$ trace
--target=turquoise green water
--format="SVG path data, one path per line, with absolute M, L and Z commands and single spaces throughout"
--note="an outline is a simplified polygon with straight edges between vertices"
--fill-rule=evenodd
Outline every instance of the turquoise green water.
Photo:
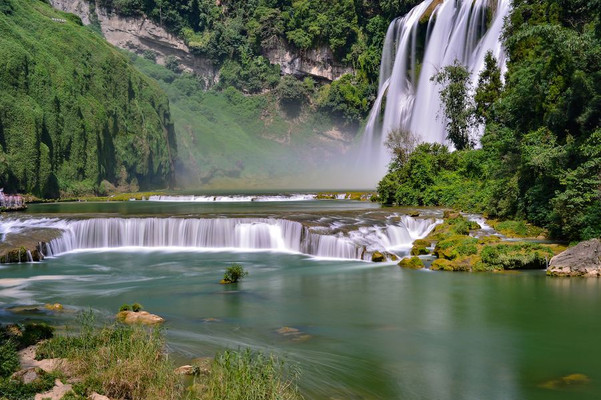
M 150 311 L 165 317 L 169 347 L 178 360 L 209 355 L 223 348 L 250 347 L 276 353 L 302 368 L 301 388 L 312 399 L 601 399 L 601 352 L 599 348 L 601 284 L 597 279 L 550 279 L 541 270 L 515 274 L 457 273 L 402 270 L 396 266 L 349 261 L 318 260 L 300 255 L 259 252 L 254 253 L 119 251 L 70 253 L 41 263 L 4 266 L 0 268 L 0 320 L 4 322 L 22 318 L 44 319 L 59 325 L 74 324 L 75 311 L 91 307 L 108 318 L 124 303 L 140 302 Z M 12 305 L 62 303 L 69 311 L 60 314 L 44 313 L 16 314 L 5 310 Z M 251 274 L 235 287 L 217 284 L 226 266 L 239 261 Z M 590 383 L 545 389 L 541 383 L 575 373 L 588 375 Z M 283 326 L 299 330 L 286 336 L 277 332 Z

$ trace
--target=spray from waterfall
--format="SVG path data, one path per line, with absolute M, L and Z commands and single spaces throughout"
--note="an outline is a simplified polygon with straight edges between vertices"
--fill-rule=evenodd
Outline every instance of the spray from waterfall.
M 388 28 L 382 54 L 378 96 L 370 113 L 361 145 L 361 169 L 369 171 L 372 180 L 378 181 L 385 173 L 389 158 L 385 145 L 388 133 L 399 130 L 410 132 L 419 142 L 429 142 L 446 143 L 445 124 L 441 116 L 441 105 L 438 86 L 429 79 L 442 68 L 453 63 L 457 60 L 471 71 L 473 87 L 483 67 L 486 53 L 491 50 L 504 72 L 506 59 L 500 38 L 504 21 L 510 10 L 510 0 L 425 0 L 406 15 L 393 21 Z

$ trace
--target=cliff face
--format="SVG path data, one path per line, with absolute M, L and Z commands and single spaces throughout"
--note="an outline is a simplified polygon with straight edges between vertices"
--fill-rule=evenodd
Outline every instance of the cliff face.
M 28 192 L 45 197 L 57 197 L 60 191 L 76 194 L 93 190 L 104 180 L 116 185 L 145 188 L 168 186 L 173 178 L 173 161 L 176 155 L 175 134 L 167 98 L 160 88 L 130 65 L 125 57 L 96 35 L 80 26 L 78 20 L 39 1 L 4 0 L 0 12 L 0 184 L 8 191 Z
M 264 56 L 273 64 L 279 64 L 281 67 L 281 72 L 286 75 L 305 76 L 311 76 L 318 79 L 332 81 L 337 79 L 344 74 L 353 72 L 352 68 L 343 65 L 335 61 L 331 49 L 326 46 L 322 46 L 316 49 L 310 49 L 301 53 L 297 52 L 284 42 L 280 40 L 278 46 L 264 50 Z
M 167 57 L 172 56 L 176 58 L 182 70 L 195 73 L 203 78 L 208 87 L 214 84 L 217 78 L 217 71 L 209 60 L 191 54 L 190 50 L 183 40 L 170 33 L 147 18 L 129 17 L 121 17 L 104 9 L 91 6 L 86 0 L 50 0 L 51 4 L 54 8 L 77 15 L 85 25 L 89 25 L 95 19 L 100 25 L 103 34 L 107 41 L 117 47 L 142 55 L 147 51 L 152 51 L 156 56 L 157 63 L 164 65 Z
M 141 55 L 147 50 L 156 53 L 156 62 L 164 66 L 166 57 L 171 56 L 175 57 L 183 70 L 197 74 L 205 81 L 206 86 L 211 86 L 218 81 L 218 71 L 208 59 L 193 54 L 182 39 L 168 32 L 163 28 L 147 18 L 141 17 L 125 17 L 109 12 L 105 9 L 90 6 L 89 2 L 85 0 L 49 0 L 54 8 L 79 16 L 86 25 L 91 24 L 93 20 L 97 20 L 107 41 L 117 47 L 128 50 Z M 283 74 L 289 74 L 297 76 L 311 76 L 319 80 L 333 81 L 346 73 L 352 73 L 352 69 L 334 61 L 331 50 L 326 46 L 301 52 L 297 51 L 281 41 L 271 49 L 263 49 L 264 56 L 273 64 L 279 64 Z

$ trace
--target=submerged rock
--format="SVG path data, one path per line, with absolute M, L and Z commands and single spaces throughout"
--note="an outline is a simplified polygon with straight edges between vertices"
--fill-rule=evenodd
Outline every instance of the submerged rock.
M 578 373 L 574 373 L 561 378 L 548 381 L 539 386 L 546 389 L 558 389 L 562 388 L 566 386 L 581 384 L 586 384 L 590 382 L 590 378 L 584 374 Z
M 64 308 L 62 304 L 58 303 L 54 303 L 56 304 L 45 304 L 44 308 L 51 311 L 63 311 Z
M 572 276 L 595 277 L 601 277 L 601 239 L 593 239 L 581 243 L 557 255 L 552 258 L 547 269 L 547 275 L 552 276 Z
M 127 324 L 138 324 L 153 325 L 160 324 L 164 322 L 163 318 L 157 315 L 144 311 L 135 312 L 133 311 L 122 311 L 117 314 L 117 319 Z

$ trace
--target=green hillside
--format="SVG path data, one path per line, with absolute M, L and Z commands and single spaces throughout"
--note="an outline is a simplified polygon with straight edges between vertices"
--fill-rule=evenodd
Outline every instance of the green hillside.
M 77 194 L 108 186 L 104 180 L 127 189 L 169 186 L 173 179 L 176 148 L 168 101 L 158 85 L 138 72 L 123 55 L 90 30 L 82 26 L 78 18 L 55 10 L 40 0 L 0 0 L 0 185 L 11 191 L 27 192 L 46 197 L 55 197 L 61 194 Z

